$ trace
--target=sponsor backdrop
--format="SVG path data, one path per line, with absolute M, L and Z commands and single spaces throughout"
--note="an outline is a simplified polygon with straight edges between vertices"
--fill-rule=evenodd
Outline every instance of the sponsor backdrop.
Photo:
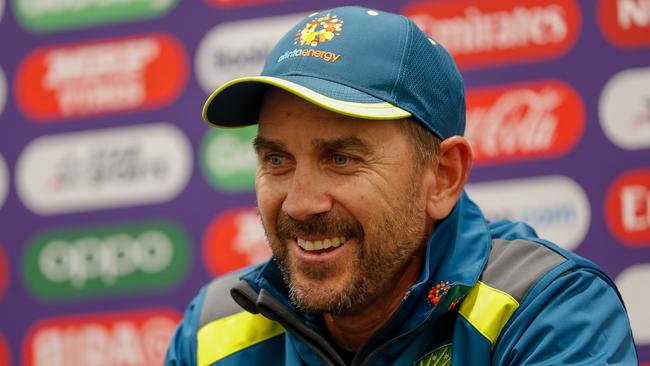
M 218 84 L 235 77 L 258 72 L 273 43 L 295 22 L 314 11 L 350 3 L 346 1 L 244 0 L 84 0 L 0 0 L 0 213 L 0 365 L 156 365 L 161 363 L 169 337 L 189 300 L 208 279 L 265 259 L 270 255 L 256 211 L 253 188 L 256 158 L 249 143 L 256 129 L 210 130 L 199 117 L 202 103 Z M 468 109 L 467 135 L 477 157 L 468 190 L 491 219 L 520 219 L 532 223 L 541 235 L 597 262 L 616 280 L 630 312 L 641 361 L 650 362 L 650 124 L 650 4 L 647 0 L 359 1 L 362 5 L 405 14 L 453 53 L 466 80 Z

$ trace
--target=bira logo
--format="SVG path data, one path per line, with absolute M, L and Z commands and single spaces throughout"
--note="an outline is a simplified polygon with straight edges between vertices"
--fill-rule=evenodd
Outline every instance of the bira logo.
M 219 275 L 252 265 L 269 259 L 272 253 L 266 237 L 256 208 L 244 208 L 227 211 L 215 217 L 209 225 L 204 235 L 203 242 L 203 257 L 210 274 Z
M 607 194 L 606 201 L 606 205 L 604 209 L 609 229 L 616 238 L 622 243 L 631 246 L 646 246 L 650 245 L 650 169 L 641 169 L 625 173 L 617 178 L 611 186 Z
M 151 366 L 163 364 L 165 353 L 176 325 L 181 317 L 177 311 L 163 308 L 130 311 L 115 313 L 102 313 L 44 319 L 35 324 L 28 332 L 23 343 L 23 366 L 76 366 L 99 365 L 126 366 Z
M 159 108 L 172 102 L 182 90 L 187 77 L 187 62 L 185 52 L 179 42 L 171 36 L 162 33 L 142 36 L 96 42 L 85 44 L 61 46 L 36 50 L 25 59 L 19 68 L 15 83 L 16 98 L 19 106 L 25 115 L 38 122 L 44 122 L 145 109 Z
M 402 13 L 411 18 L 421 29 L 447 48 L 453 56 L 459 67 L 472 67 L 505 64 L 546 59 L 560 56 L 570 49 L 578 37 L 581 22 L 579 9 L 574 0 L 511 0 L 478 2 L 465 0 L 464 1 L 428 2 L 416 2 L 402 9 Z
M 598 4 L 598 21 L 602 31 L 608 40 L 619 47 L 630 48 L 642 47 L 650 45 L 650 0 L 600 0 Z
M 530 83 L 471 90 L 467 94 L 467 125 L 466 136 L 473 149 L 475 163 L 479 165 L 556 157 L 569 151 L 576 145 L 582 135 L 584 127 L 585 114 L 582 100 L 573 88 L 560 81 L 549 80 Z
M 157 221 L 138 224 L 120 225 L 51 232 L 40 234 L 29 242 L 23 260 L 23 277 L 29 291 L 38 298 L 46 300 L 69 300 L 81 297 L 92 297 L 109 296 L 114 294 L 154 292 L 169 288 L 178 283 L 185 274 L 189 259 L 189 246 L 187 236 L 181 228 L 169 221 Z

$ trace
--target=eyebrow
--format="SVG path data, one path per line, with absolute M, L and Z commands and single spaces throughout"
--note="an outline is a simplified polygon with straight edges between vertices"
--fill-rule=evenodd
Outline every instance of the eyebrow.
M 359 138 L 350 136 L 352 137 L 347 137 L 328 139 L 316 139 L 312 141 L 312 145 L 316 150 L 325 151 L 353 150 L 363 154 L 370 154 L 372 150 L 369 145 Z M 281 141 L 264 138 L 258 135 L 253 141 L 253 145 L 255 150 L 258 154 L 262 151 L 287 151 L 285 146 Z

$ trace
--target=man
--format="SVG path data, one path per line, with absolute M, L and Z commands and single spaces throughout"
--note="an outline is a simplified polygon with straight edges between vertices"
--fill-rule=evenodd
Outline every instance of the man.
M 216 279 L 200 291 L 174 336 L 166 358 L 170 365 L 636 365 L 636 353 L 625 309 L 611 280 L 593 263 L 537 238 L 533 230 L 523 223 L 488 223 L 463 190 L 472 162 L 471 148 L 462 136 L 466 122 L 463 82 L 449 54 L 404 17 L 357 7 L 344 7 L 312 14 L 285 35 L 268 57 L 262 76 L 237 79 L 217 89 L 205 103 L 204 118 L 213 125 L 233 127 L 260 123 L 254 144 L 259 158 L 256 181 L 259 211 L 274 254 L 272 261 Z

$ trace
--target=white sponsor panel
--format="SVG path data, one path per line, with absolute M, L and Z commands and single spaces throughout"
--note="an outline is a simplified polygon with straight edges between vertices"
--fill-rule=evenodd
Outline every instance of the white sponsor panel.
M 629 69 L 618 73 L 611 78 L 604 87 L 600 97 L 599 106 L 599 115 L 602 128 L 609 139 L 622 149 L 631 150 L 650 148 L 650 67 L 645 68 Z
M 589 202 L 584 191 L 576 182 L 565 176 L 546 176 L 538 177 L 468 184 L 467 188 L 468 194 L 482 209 L 487 219 L 494 221 L 502 219 L 526 222 L 534 228 L 539 236 L 569 250 L 573 250 L 582 242 L 589 228 L 591 213 Z
M 0 0 L 0 22 L 2 22 L 3 16 L 4 14 L 5 0 Z
M 650 345 L 650 310 L 650 294 L 648 291 L 648 285 L 650 282 L 650 264 L 646 263 L 632 266 L 627 268 L 617 277 L 615 281 L 623 299 L 629 316 L 635 341 L 638 346 L 646 346 Z
M 7 99 L 7 84 L 5 76 L 3 71 L 1 67 L 0 69 L 0 116 L 2 115 Z M 2 10 L 2 1 L 4 0 L 0 0 L 0 20 L 1 22 Z
M 121 207 L 165 202 L 175 198 L 186 185 L 191 174 L 192 164 L 192 149 L 189 141 L 181 130 L 169 123 L 155 123 L 144 125 L 44 136 L 30 142 L 20 155 L 16 171 L 16 189 L 23 203 L 33 212 L 44 215 Z
M 3 206 L 9 190 L 9 176 L 8 169 L 6 163 L 0 154 L 0 211 Z
M 306 13 L 260 18 L 251 20 L 223 23 L 211 29 L 202 39 L 198 47 L 195 62 L 196 76 L 199 84 L 207 94 L 211 94 L 217 87 L 226 82 L 239 77 L 257 75 L 261 72 L 265 59 L 277 42 L 287 31 L 291 27 L 304 18 Z

